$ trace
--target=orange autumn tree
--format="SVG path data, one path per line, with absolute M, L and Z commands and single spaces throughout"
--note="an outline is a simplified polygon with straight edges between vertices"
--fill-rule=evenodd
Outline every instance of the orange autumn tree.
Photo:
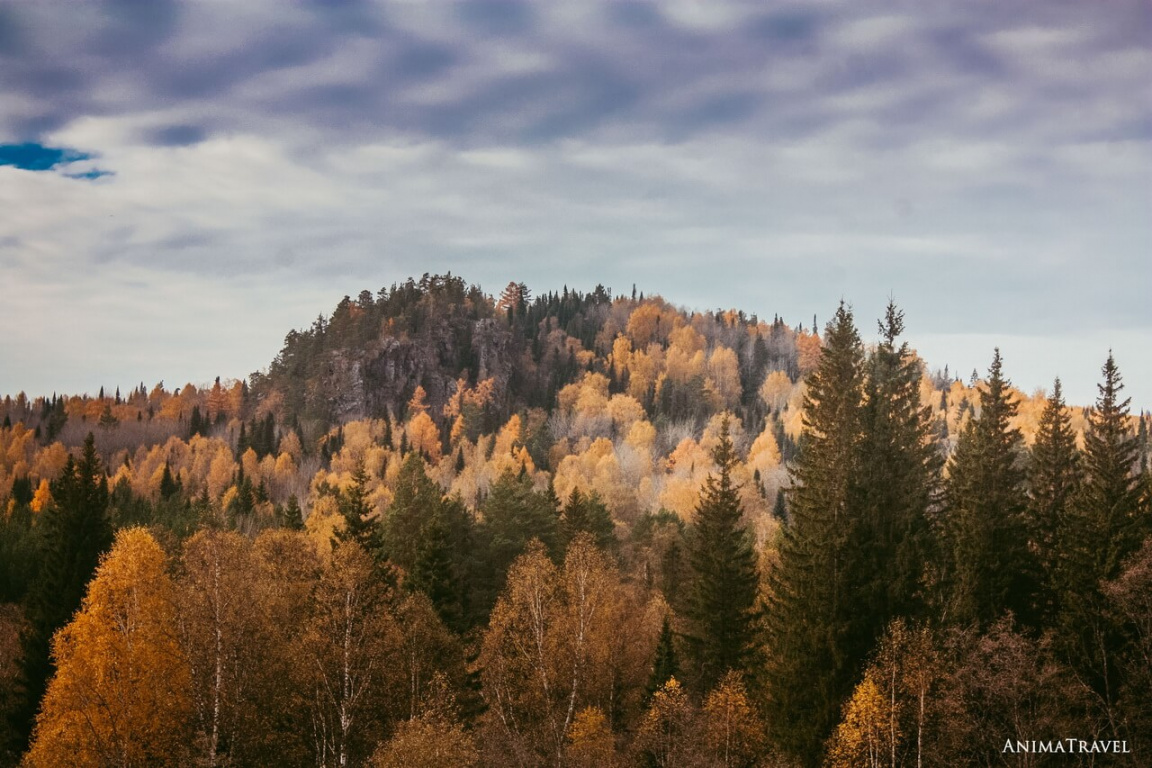
M 166 555 L 151 534 L 140 527 L 119 531 L 114 546 L 99 565 L 79 612 L 52 640 L 58 672 L 49 685 L 26 762 L 34 768 L 180 765 L 183 747 L 188 743 L 191 708 L 187 694 L 189 683 L 188 667 L 176 638 L 175 591 L 167 572 Z

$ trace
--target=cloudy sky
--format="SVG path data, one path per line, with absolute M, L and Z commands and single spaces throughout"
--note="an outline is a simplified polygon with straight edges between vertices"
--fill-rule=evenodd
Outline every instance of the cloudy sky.
M 841 297 L 853 303 L 866 338 L 890 295 L 906 310 L 910 338 L 933 366 L 984 370 L 998 344 L 1013 382 L 1029 391 L 1062 376 L 1071 401 L 1090 403 L 1103 357 L 1113 348 L 1137 407 L 1152 408 L 1152 12 L 1148 2 L 892 2 L 850 0 L 781 5 L 759 2 L 323 2 L 13 2 L 0 4 L 0 392 L 44 393 L 243 376 L 268 364 L 288 331 L 332 310 L 339 298 L 426 272 L 454 272 L 494 293 L 512 279 L 537 291 L 604 284 L 619 293 L 638 288 L 696 310 L 731 306 L 797 323 L 825 322 Z

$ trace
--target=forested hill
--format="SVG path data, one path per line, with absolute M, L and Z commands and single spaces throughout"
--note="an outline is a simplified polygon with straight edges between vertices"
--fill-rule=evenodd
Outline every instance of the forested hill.
M 768 324 L 739 312 L 687 313 L 658 298 L 646 300 L 642 294 L 615 298 L 602 285 L 587 293 L 566 289 L 532 296 L 527 286 L 511 282 L 495 300 L 456 276 L 428 276 L 341 301 L 330 318 L 319 317 L 308 330 L 291 332 L 266 373 L 252 374 L 252 391 L 257 403 L 267 403 L 285 422 L 298 424 L 309 439 L 342 421 L 360 418 L 405 418 L 407 405 L 419 386 L 435 422 L 444 426 L 445 407 L 464 390 L 487 387 L 482 412 L 470 414 L 472 436 L 499 428 L 512 413 L 531 408 L 553 409 L 559 390 L 591 371 L 607 377 L 609 394 L 627 393 L 639 401 L 651 420 L 702 420 L 725 408 L 736 409 L 745 423 L 759 422 L 765 413 L 757 394 L 768 371 L 783 371 L 793 382 L 800 376 L 801 352 L 807 342 L 809 365 L 816 339 L 776 320 Z
M 657 297 L 574 291 L 536 295 L 514 282 L 495 298 L 453 276 L 427 277 L 341 301 L 332 315 L 290 335 L 268 370 L 246 379 L 71 396 L 5 397 L 0 412 L 0 766 L 442 766 L 763 768 L 996 765 L 1151 765 L 1152 494 L 1147 413 L 1132 414 L 1117 363 L 1107 356 L 1096 403 L 1068 406 L 1056 381 L 1050 392 L 1020 393 L 996 350 L 984 378 L 931 373 L 903 340 L 904 314 L 890 304 L 875 338 L 862 337 L 850 308 L 841 304 L 820 332 L 730 311 L 686 312 Z M 1107 763 L 1004 751 L 1010 745 L 1076 737 L 1080 744 L 1126 744 L 1127 755 Z

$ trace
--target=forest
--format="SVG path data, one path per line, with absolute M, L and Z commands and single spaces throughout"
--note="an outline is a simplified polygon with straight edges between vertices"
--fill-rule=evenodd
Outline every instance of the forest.
M 932 371 L 905 340 L 905 314 L 891 302 L 882 318 L 858 319 L 843 302 L 821 326 L 730 311 L 687 311 L 657 296 L 567 289 L 536 295 L 515 281 L 496 296 L 453 275 L 429 275 L 339 301 L 333 312 L 290 334 L 267 368 L 244 378 L 78 394 L 8 394 L 0 405 L 0 766 L 216 766 L 826 768 L 1152 765 L 1152 484 L 1147 413 L 1131 409 L 1117 361 L 1104 349 L 1096 402 L 1066 404 L 1058 379 L 1047 392 L 1016 390 L 997 349 L 984 372 Z

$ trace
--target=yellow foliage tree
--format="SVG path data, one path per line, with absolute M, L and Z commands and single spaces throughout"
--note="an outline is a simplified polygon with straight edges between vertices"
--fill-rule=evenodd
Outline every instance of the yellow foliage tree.
M 498 743 L 506 755 L 525 760 L 563 763 L 575 717 L 597 681 L 613 678 L 610 670 L 601 665 L 608 656 L 604 643 L 618 625 L 619 615 L 611 609 L 621 588 L 619 575 L 587 534 L 581 534 L 571 544 L 562 569 L 557 569 L 537 541 L 511 566 L 505 591 L 494 608 L 481 653 L 485 696 L 490 708 L 487 724 L 493 743 Z
M 569 734 L 569 745 L 567 753 L 567 765 L 573 768 L 610 768 L 616 764 L 616 759 L 612 733 L 603 712 L 598 707 L 586 707 L 577 713 Z
M 691 764 L 695 738 L 695 715 L 686 693 L 675 677 L 671 677 L 662 687 L 653 694 L 652 701 L 637 733 L 636 745 L 649 762 L 659 768 L 673 768 Z
M 374 754 L 370 762 L 371 768 L 473 768 L 479 764 L 479 754 L 472 736 L 458 723 L 432 716 L 423 716 L 400 723 L 395 735 Z
M 298 651 L 307 673 L 308 707 L 313 725 L 317 764 L 321 766 L 344 766 L 367 756 L 372 738 L 382 731 L 389 707 L 400 687 L 399 672 L 394 662 L 401 645 L 400 633 L 388 609 L 391 594 L 376 575 L 373 558 L 354 542 L 345 542 L 334 548 L 313 595 L 312 612 L 299 639 Z
M 42 479 L 34 495 L 30 505 L 33 512 L 39 513 L 45 509 L 52 500 L 49 483 L 46 479 Z
M 742 392 L 742 388 L 739 372 L 739 361 L 735 352 L 727 347 L 719 346 L 712 353 L 708 361 L 708 373 L 709 379 L 712 383 L 712 388 L 718 400 L 718 406 L 722 408 L 731 408 L 738 405 Z
M 408 442 L 412 450 L 423 453 L 433 465 L 441 459 L 441 444 L 440 431 L 426 411 L 420 411 L 408 422 L 407 429 Z
M 35 768 L 182 765 L 190 725 L 189 678 L 187 663 L 176 638 L 175 591 L 167 573 L 166 555 L 152 536 L 142 528 L 120 530 L 113 547 L 96 571 L 80 611 L 53 639 L 53 654 L 58 665 L 38 717 L 28 763 Z
M 749 699 L 744 684 L 737 673 L 729 672 L 706 698 L 703 709 L 705 741 L 717 764 L 729 768 L 737 768 L 754 765 L 765 749 L 765 726 Z
M 788 402 L 793 389 L 793 384 L 785 371 L 771 371 L 765 378 L 760 388 L 759 393 L 761 399 L 772 412 L 779 412 Z
M 835 731 L 829 743 L 827 763 L 828 768 L 878 768 L 885 763 L 887 755 L 891 752 L 892 740 L 889 733 L 891 721 L 890 705 L 883 695 L 873 676 L 868 674 L 856 688 L 850 700 L 845 706 L 843 719 Z
M 310 511 L 305 520 L 305 530 L 319 554 L 327 556 L 331 551 L 333 539 L 345 528 L 345 520 L 339 509 L 337 502 L 331 495 L 326 495 L 316 499 L 313 503 Z

